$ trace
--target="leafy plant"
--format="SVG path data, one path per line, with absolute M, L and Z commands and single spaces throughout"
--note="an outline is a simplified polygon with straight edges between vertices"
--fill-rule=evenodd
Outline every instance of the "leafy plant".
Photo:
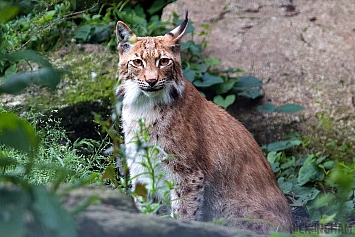
M 54 90 L 60 81 L 60 73 L 67 72 L 62 69 L 57 69 L 52 66 L 48 61 L 37 53 L 33 51 L 24 50 L 12 53 L 4 54 L 0 54 L 0 62 L 7 62 L 12 65 L 12 66 L 7 69 L 3 77 L 1 77 L 0 83 L 0 94 L 6 93 L 11 94 L 17 94 L 23 91 L 27 87 L 32 84 L 36 84 L 42 86 L 48 87 L 49 89 Z M 42 66 L 41 68 L 21 73 L 17 71 L 17 63 L 25 61 L 29 64 L 31 62 L 35 63 L 38 65 Z
M 139 120 L 139 124 L 140 128 L 136 135 L 136 141 L 134 141 L 137 147 L 137 152 L 143 157 L 143 161 L 139 164 L 145 168 L 146 172 L 139 174 L 139 176 L 144 176 L 140 178 L 145 182 L 143 185 L 137 185 L 131 195 L 141 202 L 140 208 L 143 213 L 157 213 L 162 207 L 169 208 L 170 206 L 170 191 L 173 189 L 174 185 L 173 183 L 165 179 L 164 175 L 160 168 L 164 160 L 172 157 L 168 155 L 160 147 L 153 145 L 148 145 L 147 143 L 149 139 L 149 128 L 145 126 L 144 122 L 141 120 Z M 162 193 L 163 195 L 159 197 L 157 201 L 158 193 Z M 133 178 L 138 178 L 136 177 L 130 177 Z
M 333 160 L 332 156 L 328 154 L 329 142 L 323 151 L 309 154 L 305 154 L 299 153 L 310 144 L 310 138 L 300 138 L 299 133 L 293 133 L 288 136 L 286 140 L 275 142 L 263 147 L 263 151 L 267 153 L 267 158 L 270 163 L 277 178 L 280 186 L 284 193 L 292 196 L 293 203 L 293 207 L 302 206 L 306 208 L 312 221 L 319 221 L 320 224 L 325 224 L 336 221 L 342 224 L 346 224 L 346 218 L 354 213 L 354 195 L 355 185 L 354 174 L 355 170 L 354 163 L 347 165 L 342 162 L 337 162 Z
M 304 110 L 304 107 L 300 105 L 296 104 L 285 104 L 281 106 L 274 108 L 276 107 L 272 104 L 268 103 L 267 104 L 261 105 L 257 107 L 260 112 L 269 112 L 288 113 L 295 113 Z
M 171 1 L 166 1 L 160 0 L 154 2 L 149 8 L 145 9 L 142 5 L 138 4 L 134 6 L 128 4 L 129 1 L 122 1 L 118 3 L 114 3 L 107 6 L 103 5 L 97 14 L 91 14 L 89 13 L 83 14 L 79 17 L 82 21 L 74 32 L 74 37 L 77 42 L 84 43 L 86 42 L 91 43 L 107 43 L 108 47 L 116 50 L 116 40 L 114 34 L 114 27 L 118 19 L 123 21 L 128 24 L 135 33 L 139 36 L 153 36 L 162 34 L 165 30 L 165 27 L 170 23 L 166 22 L 162 22 L 157 14 L 162 8 Z
M 233 75 L 243 71 L 240 69 L 234 69 L 230 68 L 226 70 L 216 70 L 216 67 L 220 65 L 221 63 L 220 59 L 203 57 L 202 50 L 207 46 L 207 33 L 205 32 L 205 39 L 201 44 L 197 44 L 192 40 L 181 43 L 181 50 L 186 53 L 182 53 L 182 64 L 184 77 L 191 82 L 203 93 L 213 94 L 213 102 L 226 109 L 229 106 L 234 103 L 236 98 L 235 94 L 253 99 L 254 99 L 262 95 L 259 89 L 262 85 L 261 80 L 251 76 L 237 77 Z M 181 21 L 175 13 L 173 21 L 174 25 L 179 25 Z M 189 33 L 194 31 L 193 23 L 190 23 L 185 33 Z M 203 27 L 210 28 L 206 23 Z
M 39 138 L 30 124 L 25 120 L 17 117 L 15 114 L 7 112 L 0 112 L 0 139 L 2 146 L 11 147 L 19 152 L 25 153 L 28 161 L 23 165 L 18 165 L 18 161 L 14 157 L 9 157 L 7 153 L 3 151 L 0 154 L 0 167 L 2 170 L 0 177 L 0 183 L 10 183 L 15 186 L 0 186 L 1 198 L 1 207 L 3 218 L 0 219 L 0 226 L 3 234 L 7 236 L 23 236 L 27 232 L 34 231 L 37 233 L 50 233 L 57 236 L 75 236 L 75 228 L 73 224 L 72 218 L 61 206 L 57 197 L 48 191 L 45 186 L 33 185 L 27 178 L 32 171 L 34 162 L 39 146 Z M 35 218 L 37 230 L 33 228 L 25 230 L 26 223 L 25 212 L 29 212 Z M 10 167 L 17 167 L 14 169 L 8 168 Z
M 46 142 L 28 121 L 11 112 L 0 109 L 0 170 L 0 194 L 1 200 L 0 227 L 2 235 L 18 237 L 30 235 L 39 236 L 76 236 L 76 231 L 72 215 L 62 207 L 58 197 L 55 193 L 61 183 L 66 180 L 70 171 L 66 166 L 69 160 L 62 159 L 61 154 L 70 155 L 68 147 L 55 139 L 62 139 L 62 136 L 55 136 L 50 138 L 54 145 L 48 146 Z M 0 54 L 0 62 L 8 62 L 11 66 L 6 69 L 5 74 L 1 77 L 0 94 L 18 94 L 32 84 L 36 84 L 53 90 L 59 82 L 62 70 L 56 69 L 42 56 L 32 51 L 21 51 L 17 52 Z M 17 72 L 17 62 L 26 61 L 30 67 L 42 66 L 38 69 L 21 73 Z M 75 181 L 83 184 L 95 180 L 98 175 L 87 173 L 83 179 L 78 177 Z M 52 185 L 50 191 L 46 186 L 50 181 Z
M 126 193 L 134 197 L 142 213 L 148 214 L 153 213 L 165 214 L 167 210 L 161 211 L 163 209 L 170 208 L 170 191 L 174 188 L 174 184 L 166 179 L 160 168 L 164 160 L 170 158 L 160 147 L 148 144 L 149 136 L 149 127 L 146 127 L 143 121 L 139 120 L 140 129 L 137 131 L 135 140 L 133 142 L 136 146 L 136 151 L 143 159 L 140 165 L 142 165 L 146 171 L 143 173 L 139 174 L 140 178 L 144 183 L 136 185 L 133 191 L 131 187 L 132 179 L 137 178 L 129 176 L 129 168 L 127 164 L 127 160 L 129 155 L 125 153 L 125 148 L 121 135 L 117 133 L 117 129 L 115 128 L 115 124 L 111 124 L 107 121 L 102 121 L 98 115 L 95 120 L 101 124 L 103 128 L 113 140 L 113 145 L 112 154 L 110 159 L 117 161 L 116 165 L 107 166 L 103 174 L 102 179 L 110 180 L 112 184 L 118 187 Z M 117 119 L 120 113 L 121 101 L 117 101 L 116 108 L 113 117 Z M 116 171 L 117 169 L 120 175 L 117 178 Z M 164 194 L 162 195 L 157 195 L 157 193 Z
M 65 20 L 77 14 L 69 14 L 71 4 L 69 0 L 65 0 L 60 3 L 54 4 L 43 1 L 37 2 L 39 1 L 33 2 L 36 4 L 31 6 L 32 10 L 25 15 L 20 15 L 18 19 L 6 22 L 5 24 L 1 25 L 0 29 L 3 34 L 1 34 L 0 53 L 9 52 L 13 52 L 25 48 L 41 51 L 45 51 L 52 48 L 60 41 L 64 42 L 67 38 L 64 29 L 73 25 Z M 17 6 L 11 5 L 11 8 L 18 8 L 18 10 L 23 9 L 23 5 Z

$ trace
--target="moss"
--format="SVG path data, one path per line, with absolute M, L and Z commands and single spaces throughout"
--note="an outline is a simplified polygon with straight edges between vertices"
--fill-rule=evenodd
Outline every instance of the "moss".
M 57 52 L 50 56 L 52 63 L 57 67 L 62 67 L 68 69 L 69 73 L 68 74 L 64 74 L 57 90 L 53 92 L 44 89 L 39 90 L 40 96 L 32 96 L 27 99 L 25 103 L 27 106 L 34 107 L 40 110 L 47 110 L 56 107 L 61 107 L 67 105 L 72 105 L 81 102 L 91 101 L 106 98 L 113 94 L 113 90 L 117 83 L 116 74 L 118 60 L 118 56 L 114 53 L 107 50 L 89 52 L 81 51 L 76 48 L 70 50 L 66 49 L 65 52 Z

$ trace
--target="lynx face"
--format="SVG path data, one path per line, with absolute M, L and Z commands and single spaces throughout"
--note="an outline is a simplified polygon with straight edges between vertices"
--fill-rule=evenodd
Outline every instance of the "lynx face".
M 154 101 L 154 104 L 168 104 L 175 100 L 181 96 L 184 85 L 182 78 L 181 68 L 180 53 L 178 41 L 181 37 L 178 30 L 170 32 L 164 36 L 152 37 L 136 37 L 132 31 L 122 22 L 118 22 L 116 30 L 119 44 L 118 46 L 120 57 L 120 61 L 119 65 L 121 85 L 117 93 L 129 104 L 136 103 L 146 103 L 148 99 Z M 178 27 L 181 32 L 186 28 Z

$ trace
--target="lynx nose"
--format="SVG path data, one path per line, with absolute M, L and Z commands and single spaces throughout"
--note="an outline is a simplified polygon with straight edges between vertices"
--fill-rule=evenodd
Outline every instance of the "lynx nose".
M 148 79 L 146 80 L 147 82 L 151 87 L 155 85 L 156 84 L 158 80 L 156 79 Z

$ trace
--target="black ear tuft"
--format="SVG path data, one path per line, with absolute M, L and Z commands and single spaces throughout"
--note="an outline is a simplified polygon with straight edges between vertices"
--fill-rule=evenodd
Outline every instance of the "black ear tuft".
M 173 41 L 178 42 L 183 35 L 186 30 L 186 29 L 188 25 L 188 12 L 186 9 L 185 19 L 180 25 L 171 31 L 165 34 L 165 36 L 167 36 L 171 37 Z

